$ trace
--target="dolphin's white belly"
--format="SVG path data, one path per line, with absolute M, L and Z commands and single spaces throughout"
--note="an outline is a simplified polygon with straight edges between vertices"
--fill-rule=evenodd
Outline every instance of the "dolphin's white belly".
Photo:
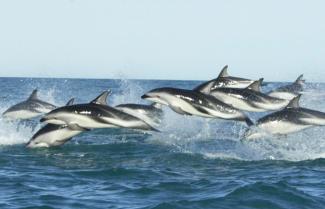
M 156 118 L 151 118 L 146 115 L 145 111 L 141 111 L 135 110 L 128 108 L 116 108 L 124 112 L 140 119 L 144 121 L 150 125 L 152 126 L 156 126 L 158 125 L 155 121 Z
M 63 144 L 69 139 L 81 133 L 81 131 L 75 131 L 68 128 L 62 128 L 57 130 L 48 132 L 40 135 L 34 139 L 33 138 L 33 142 L 37 142 L 37 144 L 30 143 L 29 147 L 45 147 L 58 146 Z
M 268 136 L 268 134 L 267 133 L 256 130 L 252 131 L 253 130 L 249 130 L 245 133 L 244 137 L 249 140 L 262 138 Z
M 219 92 L 215 92 L 211 95 L 213 96 L 219 100 L 237 109 L 253 112 L 265 112 L 266 110 L 264 109 L 255 107 L 244 100 L 240 98 L 238 98 L 234 96 Z
M 311 126 L 312 125 L 305 125 L 292 123 L 288 121 L 271 121 L 269 122 L 263 123 L 258 125 L 258 127 L 272 134 L 287 134 L 297 132 L 307 128 Z
M 253 81 L 236 81 L 238 82 L 230 83 L 229 83 L 222 87 L 231 88 L 241 88 L 239 89 L 247 88 L 251 83 L 252 85 Z
M 204 107 L 203 108 L 212 115 L 219 118 L 226 119 L 231 119 L 240 118 L 244 117 L 242 113 L 238 111 L 235 111 L 231 113 L 229 112 L 223 112 L 216 110 Z
M 116 126 L 108 122 L 103 121 L 99 121 L 94 118 L 86 116 L 80 115 L 74 115 L 73 117 L 69 117 L 66 121 L 67 124 L 71 123 L 73 124 L 77 124 L 82 127 L 85 128 L 93 129 L 94 128 L 111 128 L 116 127 Z
M 28 119 L 36 117 L 42 115 L 42 113 L 30 111 L 28 110 L 20 110 L 18 111 L 14 111 L 5 113 L 4 116 L 12 119 Z
M 300 120 L 304 122 L 309 124 L 314 125 L 324 126 L 325 124 L 325 120 L 324 118 L 316 117 L 311 117 L 309 118 L 301 118 Z
M 169 105 L 174 107 L 179 108 L 185 112 L 190 114 L 193 115 L 205 117 L 213 117 L 210 115 L 206 114 L 199 111 L 189 103 L 181 99 L 177 98 L 172 98 L 168 100 L 169 104 Z
M 267 100 L 263 102 L 255 102 L 254 104 L 259 107 L 266 110 L 278 110 L 282 109 L 288 105 L 289 103 L 289 101 L 288 100 L 284 100 L 279 102 L 274 103 L 276 102 L 267 101 Z
M 40 107 L 35 108 L 36 111 L 42 113 L 46 114 L 47 113 L 48 113 L 54 109 L 45 108 L 47 107 L 40 106 Z
M 117 126 L 128 128 L 137 128 L 142 129 L 140 128 L 148 127 L 148 125 L 143 121 L 139 119 L 140 120 L 133 120 L 135 119 L 129 120 L 122 120 L 118 118 L 103 118 L 108 122 Z
M 298 95 L 296 95 L 296 94 L 288 92 L 278 92 L 274 91 L 276 92 L 270 92 L 268 95 L 272 97 L 283 99 L 287 100 L 291 100 Z

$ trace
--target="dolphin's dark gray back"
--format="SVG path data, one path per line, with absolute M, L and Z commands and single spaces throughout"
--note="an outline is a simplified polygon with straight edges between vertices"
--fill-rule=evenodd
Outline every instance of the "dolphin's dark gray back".
M 217 88 L 227 87 L 241 82 L 252 82 L 252 80 L 244 78 L 237 77 L 231 76 L 228 73 L 227 68 L 228 70 L 228 65 L 226 65 L 221 71 L 218 76 L 217 78 L 204 82 L 193 89 L 194 91 L 198 91 L 207 94 L 209 94 L 210 91 Z
M 300 75 L 293 83 L 283 86 L 282 86 L 271 91 L 272 92 L 276 91 L 289 92 L 298 94 L 299 92 L 303 91 L 303 85 L 305 82 L 304 78 L 303 80 L 303 75 Z

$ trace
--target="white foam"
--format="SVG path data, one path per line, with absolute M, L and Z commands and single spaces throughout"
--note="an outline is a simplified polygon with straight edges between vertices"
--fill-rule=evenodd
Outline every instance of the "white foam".
M 18 101 L 2 101 L 0 110 L 0 145 L 8 145 L 23 144 L 29 141 L 29 140 L 33 135 L 37 129 L 41 127 L 41 124 L 39 124 L 35 127 L 27 122 L 11 121 L 9 121 L 4 118 L 2 118 L 2 113 L 12 105 L 16 104 L 16 103 L 24 100 L 27 99 L 31 91 L 26 90 L 26 96 Z M 38 96 L 41 100 L 55 104 L 55 100 L 54 93 L 55 95 L 55 90 L 56 89 L 52 88 L 48 90 L 45 89 L 40 91 Z M 29 88 L 32 89 L 36 89 L 34 88 Z
M 206 158 L 234 159 L 241 160 L 282 160 L 295 161 L 310 160 L 325 157 L 325 136 L 322 135 L 325 131 L 325 127 L 316 127 L 284 137 L 271 136 L 269 135 L 259 139 L 253 140 L 241 140 L 246 129 L 246 125 L 236 122 L 229 122 L 220 120 L 206 119 L 189 116 L 182 116 L 175 113 L 166 107 L 165 117 L 160 128 L 161 133 L 155 133 L 148 139 L 149 143 L 160 144 L 166 146 L 171 146 L 171 148 L 183 153 L 200 154 Z
M 9 122 L 2 119 L 0 119 L 0 145 L 8 145 L 21 144 L 25 143 L 31 138 L 33 129 L 30 127 L 22 125 L 20 125 L 16 122 Z
M 142 87 L 136 82 L 138 81 L 123 79 L 121 80 L 120 81 L 118 89 L 122 92 L 113 92 L 111 104 L 115 106 L 115 105 L 129 103 L 137 103 L 142 102 L 143 104 L 143 99 L 141 102 L 141 97 L 144 92 Z
M 183 116 L 174 112 L 167 107 L 164 107 L 165 115 L 161 125 L 157 128 L 163 132 L 159 133 L 152 133 L 147 142 L 169 147 L 177 152 L 195 154 L 199 154 L 208 159 L 226 159 L 249 160 L 264 160 L 268 159 L 275 160 L 287 160 L 294 161 L 309 160 L 321 158 L 325 158 L 325 127 L 316 127 L 295 134 L 291 134 L 286 137 L 279 138 L 272 136 L 267 136 L 263 138 L 254 140 L 240 141 L 247 127 L 243 123 L 212 119 L 208 119 L 190 116 Z M 26 143 L 34 133 L 31 127 L 14 123 L 9 123 L 0 118 L 0 145 L 9 145 Z M 119 92 L 114 92 L 111 104 L 116 105 L 122 103 L 143 103 L 140 97 L 145 92 L 138 81 L 122 80 L 119 87 Z M 307 89 L 302 99 L 302 106 L 314 109 L 325 111 L 325 95 L 321 89 Z M 57 101 L 64 103 L 66 102 L 55 97 L 55 88 L 47 90 L 45 89 L 40 91 L 40 99 L 54 103 Z M 9 101 L 2 105 L 1 113 L 14 102 L 13 101 Z M 126 137 L 132 137 L 128 135 Z

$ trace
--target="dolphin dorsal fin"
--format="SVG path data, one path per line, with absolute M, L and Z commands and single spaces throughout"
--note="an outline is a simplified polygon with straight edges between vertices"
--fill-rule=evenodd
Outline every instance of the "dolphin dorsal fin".
M 37 96 L 38 90 L 37 89 L 33 90 L 33 91 L 29 97 L 28 100 L 35 100 L 39 98 Z
M 303 78 L 303 74 L 301 74 L 295 81 L 294 83 L 301 84 L 301 85 L 305 83 L 305 80 Z
M 92 101 L 90 103 L 98 104 L 103 105 L 107 105 L 107 97 L 111 94 L 111 90 L 106 90 L 108 91 L 105 91 L 102 93 Z
M 66 105 L 67 106 L 73 105 L 75 99 L 73 98 L 69 100 Z
M 218 78 L 223 77 L 228 77 L 229 75 L 227 69 L 228 71 L 228 65 L 225 65 L 222 69 L 218 76 Z
M 259 80 L 255 81 L 246 88 L 252 90 L 254 91 L 259 92 L 261 91 L 261 88 L 260 88 L 264 79 L 265 78 L 260 78 Z
M 212 80 L 210 81 L 207 83 L 205 83 L 207 84 L 199 87 L 201 88 L 195 88 L 194 91 L 196 91 L 200 92 L 204 94 L 210 94 L 211 92 L 211 90 L 214 86 L 216 82 L 217 81 Z
M 300 94 L 298 95 L 291 100 L 287 106 L 287 108 L 299 108 L 300 107 L 299 104 L 300 99 L 302 95 L 303 94 Z

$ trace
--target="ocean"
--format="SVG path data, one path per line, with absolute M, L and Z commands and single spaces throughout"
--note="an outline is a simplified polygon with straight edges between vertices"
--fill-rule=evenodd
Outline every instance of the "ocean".
M 164 107 L 165 115 L 158 133 L 153 133 L 122 129 L 100 129 L 78 135 L 65 145 L 55 148 L 27 149 L 24 145 L 40 127 L 39 119 L 21 122 L 10 122 L 0 119 L 0 208 L 89 208 L 93 209 L 112 208 L 154 208 L 158 209 L 197 208 L 325 208 L 325 127 L 316 127 L 285 137 L 267 137 L 256 140 L 241 140 L 246 128 L 245 124 L 236 122 L 179 115 Z M 76 98 L 76 103 L 89 102 L 105 90 L 111 89 L 113 93 L 107 100 L 110 105 L 133 102 L 138 103 L 147 103 L 141 100 L 141 95 L 153 88 L 166 86 L 185 88 L 192 88 L 201 82 L 194 81 L 136 80 L 14 78 L 0 78 L 0 112 L 4 112 L 10 106 L 27 98 L 34 88 L 39 89 L 41 99 L 62 106 L 72 97 Z M 307 83 L 300 106 L 325 111 L 325 84 Z M 285 83 L 268 83 L 262 90 L 267 91 Z M 249 113 L 250 117 L 255 121 L 265 113 Z

